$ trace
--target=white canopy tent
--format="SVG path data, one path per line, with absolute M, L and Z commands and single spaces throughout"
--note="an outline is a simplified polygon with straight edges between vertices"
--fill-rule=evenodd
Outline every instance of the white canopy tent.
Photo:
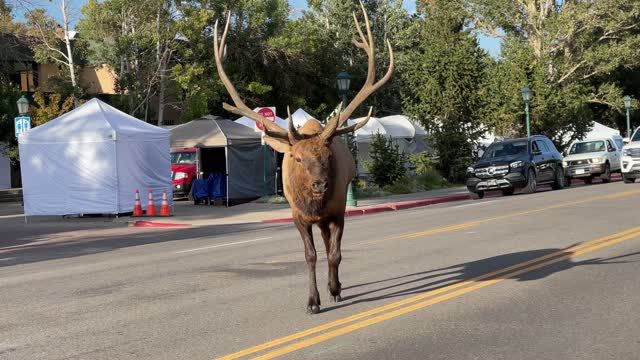
M 426 143 L 424 139 L 427 135 L 426 131 L 418 124 L 407 117 L 403 115 L 393 115 L 380 118 L 371 117 L 366 125 L 359 129 L 355 133 L 356 139 L 358 146 L 358 173 L 365 176 L 368 172 L 365 167 L 365 163 L 371 160 L 369 149 L 370 144 L 376 133 L 386 136 L 391 137 L 392 141 L 399 146 L 399 150 L 406 154 L 413 154 L 431 150 Z M 352 120 L 349 120 L 349 124 L 358 123 L 365 120 L 366 116 Z
M 161 205 L 162 190 L 167 191 L 170 204 L 172 199 L 171 165 L 169 143 L 169 131 L 141 121 L 122 112 L 97 99 L 92 99 L 76 109 L 33 129 L 19 137 L 25 215 L 110 214 L 130 213 L 133 208 L 135 191 L 140 190 L 143 209 L 147 204 L 147 192 L 152 189 L 157 208 Z
M 594 122 L 591 130 L 586 134 L 585 139 L 596 138 L 602 138 L 611 137 L 615 135 L 620 135 L 620 131 L 609 127 L 604 125 L 597 122 Z

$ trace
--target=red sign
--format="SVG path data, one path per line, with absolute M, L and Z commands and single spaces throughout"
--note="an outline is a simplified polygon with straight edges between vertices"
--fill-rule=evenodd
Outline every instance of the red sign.
M 276 108 L 263 107 L 265 108 L 259 108 L 258 113 L 267 119 L 274 123 L 276 122 L 275 109 Z M 264 131 L 263 127 L 260 123 L 256 122 L 256 126 L 262 131 Z

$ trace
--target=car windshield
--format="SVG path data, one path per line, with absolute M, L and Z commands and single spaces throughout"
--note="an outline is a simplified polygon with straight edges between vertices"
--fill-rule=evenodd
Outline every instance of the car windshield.
M 196 154 L 195 152 L 173 152 L 175 153 L 171 153 L 171 163 L 174 164 L 195 164 L 195 160 Z
M 631 140 L 632 141 L 640 141 L 640 129 L 638 129 L 634 134 Z
M 597 152 L 602 152 L 606 150 L 605 141 L 587 141 L 583 142 L 574 143 L 569 150 L 569 154 L 579 154 Z
M 512 157 L 526 154 L 527 152 L 528 140 L 517 140 L 519 141 L 500 142 L 491 144 L 484 153 L 481 159 L 489 159 L 510 156 Z

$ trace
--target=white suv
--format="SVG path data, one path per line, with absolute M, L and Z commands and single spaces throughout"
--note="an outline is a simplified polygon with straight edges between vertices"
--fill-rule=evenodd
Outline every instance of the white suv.
M 629 142 L 623 147 L 621 161 L 622 171 L 622 177 L 625 183 L 631 183 L 635 182 L 636 178 L 640 178 L 640 127 L 634 133 Z

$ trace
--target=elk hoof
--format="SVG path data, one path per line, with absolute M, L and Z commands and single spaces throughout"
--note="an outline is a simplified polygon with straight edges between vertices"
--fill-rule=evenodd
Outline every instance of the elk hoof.
M 330 302 L 334 303 L 341 302 L 342 300 L 342 299 L 340 295 L 335 295 L 337 296 L 330 296 Z
M 316 314 L 320 312 L 320 307 L 317 305 L 308 305 L 307 309 L 307 313 L 310 314 Z

